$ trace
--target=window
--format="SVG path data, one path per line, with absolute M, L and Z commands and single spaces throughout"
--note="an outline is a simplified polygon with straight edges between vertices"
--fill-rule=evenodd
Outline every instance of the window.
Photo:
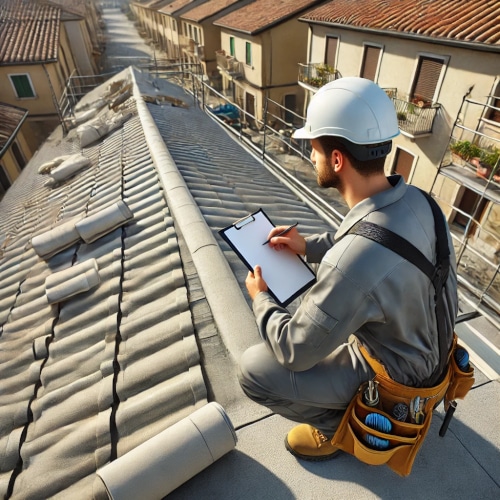
M 379 64 L 380 58 L 382 51 L 381 47 L 365 44 L 364 48 L 362 64 L 360 76 L 364 78 L 369 79 L 375 82 L 377 78 Z
M 418 61 L 417 69 L 411 94 L 411 98 L 424 101 L 431 102 L 435 101 L 443 69 L 445 65 L 445 61 L 443 59 L 427 56 L 421 56 Z
M 336 59 L 338 43 L 338 38 L 334 37 L 326 36 L 326 41 L 325 64 L 332 67 L 332 68 L 336 68 Z
M 177 31 L 177 27 L 176 20 L 174 19 L 172 19 L 172 29 L 175 33 Z
M 15 75 L 8 75 L 14 88 L 17 98 L 32 98 L 36 97 L 36 95 L 32 85 L 31 80 L 28 74 L 19 74 Z
M 230 49 L 230 54 L 233 58 L 235 55 L 235 41 L 234 37 L 231 36 L 229 39 Z
M 392 173 L 396 173 L 402 176 L 406 180 L 404 181 L 408 183 L 414 161 L 414 156 L 401 148 L 397 148 L 393 165 Z
M 246 52 L 245 61 L 246 65 L 251 66 L 252 64 L 252 59 L 251 44 L 250 42 L 246 42 Z

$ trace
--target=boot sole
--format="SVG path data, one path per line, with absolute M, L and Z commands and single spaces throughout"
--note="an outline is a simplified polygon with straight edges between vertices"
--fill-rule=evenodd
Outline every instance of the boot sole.
M 307 461 L 314 462 L 318 462 L 327 461 L 337 457 L 342 450 L 339 449 L 330 454 L 326 455 L 313 456 L 311 455 L 303 455 L 297 452 L 290 446 L 288 442 L 287 437 L 285 437 L 285 447 L 291 454 L 297 458 Z

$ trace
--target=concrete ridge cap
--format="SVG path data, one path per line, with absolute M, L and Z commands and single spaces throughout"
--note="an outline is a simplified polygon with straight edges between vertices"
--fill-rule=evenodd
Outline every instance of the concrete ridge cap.
M 224 344 L 233 358 L 237 360 L 247 347 L 258 342 L 260 338 L 253 314 L 244 297 L 233 273 L 190 191 L 176 165 L 143 99 L 134 74 L 131 70 L 131 76 L 133 83 L 133 93 L 148 147 L 157 170 L 167 203 L 173 215 L 178 227 L 180 227 L 198 273 L 216 324 Z M 186 207 L 186 200 L 189 200 L 189 207 Z

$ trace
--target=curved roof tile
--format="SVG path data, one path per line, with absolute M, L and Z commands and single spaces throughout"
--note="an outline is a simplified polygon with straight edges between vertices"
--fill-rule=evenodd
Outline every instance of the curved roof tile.
M 53 61 L 57 59 L 58 52 L 61 10 L 56 6 L 21 0 L 3 0 L 0 6 L 0 46 L 0 64 L 27 63 Z
M 256 1 L 239 9 L 234 11 L 218 20 L 213 24 L 224 27 L 247 33 L 256 33 L 286 20 L 294 15 L 299 14 L 307 8 L 313 6 L 318 3 L 318 0 L 296 0 L 292 2 L 285 0 L 256 0 Z
M 303 16 L 301 20 L 340 24 L 358 27 L 426 36 L 434 38 L 443 38 L 455 41 L 473 42 L 497 46 L 500 45 L 500 3 L 496 0 L 476 0 L 472 2 L 466 2 L 459 0 L 337 0 L 322 5 Z

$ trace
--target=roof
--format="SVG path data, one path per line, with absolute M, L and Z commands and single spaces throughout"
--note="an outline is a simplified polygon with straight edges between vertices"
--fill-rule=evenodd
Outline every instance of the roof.
M 55 6 L 26 0 L 0 0 L 0 41 L 0 64 L 15 64 L 48 62 L 57 60 L 59 44 L 61 9 Z
M 245 33 L 254 34 L 267 29 L 275 25 L 286 21 L 292 17 L 301 14 L 304 10 L 313 6 L 318 3 L 318 0 L 255 0 L 255 1 L 222 17 L 214 22 L 215 25 Z
M 191 20 L 200 23 L 206 19 L 219 13 L 229 6 L 233 6 L 241 0 L 207 0 L 207 1 L 189 10 L 182 15 L 183 18 Z
M 436 410 L 429 437 L 418 456 L 411 477 L 400 478 L 385 467 L 368 467 L 345 454 L 328 463 L 302 463 L 286 452 L 282 440 L 293 424 L 245 398 L 237 382 L 237 363 L 244 349 L 260 341 L 244 286 L 247 269 L 217 234 L 219 229 L 261 206 L 277 225 L 299 220 L 303 235 L 332 229 L 319 215 L 271 173 L 260 160 L 193 103 L 190 96 L 175 85 L 129 68 L 91 93 L 79 104 L 73 127 L 65 137 L 58 128 L 38 150 L 0 203 L 0 410 L 0 494 L 3 498 L 12 484 L 12 498 L 105 498 L 96 470 L 128 456 L 151 436 L 154 444 L 160 434 L 191 417 L 207 400 L 220 402 L 235 427 L 238 438 L 237 447 L 211 465 L 171 493 L 169 499 L 213 498 L 250 500 L 256 498 L 330 498 L 333 490 L 339 498 L 373 499 L 397 497 L 398 491 L 410 500 L 425 498 L 497 498 L 500 485 L 498 454 L 500 447 L 500 421 L 491 409 L 500 406 L 500 385 L 477 372 L 476 386 L 464 402 L 460 402 L 445 439 L 437 437 L 443 411 Z M 94 142 L 82 147 L 82 138 L 94 135 Z M 166 447 L 156 447 L 157 456 L 164 456 Z M 171 475 L 166 467 L 159 472 L 161 478 Z M 145 472 L 138 460 L 134 469 Z M 485 324 L 473 323 L 483 333 Z M 127 485 L 128 473 L 120 476 Z
M 21 108 L 0 102 L 0 158 L 2 157 L 11 141 L 15 136 L 15 135 L 26 118 L 28 113 L 26 109 Z
M 173 15 L 182 9 L 190 4 L 196 4 L 196 0 L 174 0 L 166 5 L 165 5 L 160 8 L 158 8 L 158 12 L 168 15 Z
M 261 206 L 259 195 L 264 185 L 270 190 L 263 206 L 276 223 L 284 223 L 283 203 L 287 206 L 286 217 L 298 217 L 305 231 L 327 226 L 292 193 L 282 188 L 280 183 L 208 116 L 196 108 L 181 88 L 160 79 L 154 86 L 148 75 L 129 68 L 86 96 L 78 106 L 72 128 L 64 138 L 58 127 L 31 160 L 0 202 L 0 326 L 0 376 L 3 382 L 0 403 L 0 461 L 15 494 L 22 497 L 29 488 L 45 499 L 63 491 L 67 497 L 90 497 L 97 469 L 158 434 L 208 402 L 208 392 L 201 366 L 198 342 L 204 350 L 212 347 L 215 335 L 224 338 L 224 348 L 209 356 L 202 369 L 208 373 L 212 392 L 219 394 L 216 371 L 226 367 L 222 395 L 216 399 L 228 408 L 236 425 L 249 401 L 233 405 L 237 377 L 234 363 L 220 356 L 227 348 L 235 358 L 259 337 L 242 289 L 246 268 L 227 245 L 221 249 L 217 230 Z M 194 143 L 190 138 L 193 122 L 200 137 Z M 224 199 L 224 207 L 213 202 Z
M 71 19 L 80 19 L 86 15 L 88 6 L 88 0 L 80 1 L 82 0 L 45 0 L 45 3 L 53 4 L 53 5 L 61 7 L 62 11 L 62 20 Z
M 440 39 L 476 43 L 496 46 L 500 45 L 500 31 L 498 24 L 500 17 L 500 3 L 496 0 L 477 0 L 470 2 L 458 0 L 334 0 L 320 6 L 305 14 L 301 20 L 383 31 L 390 33 L 408 34 Z

